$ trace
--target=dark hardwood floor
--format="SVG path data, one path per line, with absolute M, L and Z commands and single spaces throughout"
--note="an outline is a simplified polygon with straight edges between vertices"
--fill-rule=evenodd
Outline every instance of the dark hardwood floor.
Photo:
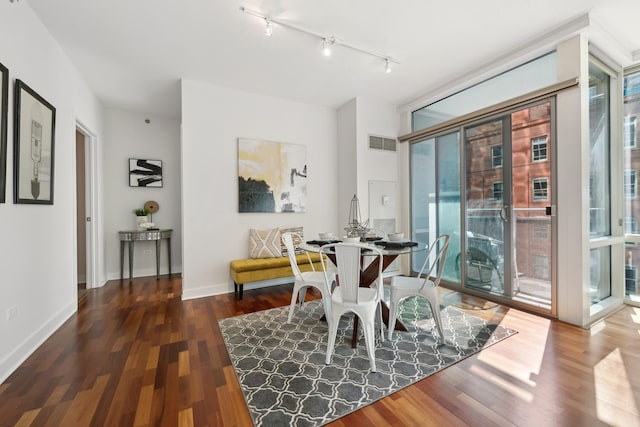
M 251 426 L 251 421 L 217 325 L 217 319 L 289 304 L 292 285 L 245 291 L 244 301 L 239 301 L 231 294 L 185 301 L 181 301 L 181 280 L 175 275 L 110 282 L 101 289 L 90 289 L 79 305 L 79 310 L 0 386 L 0 426 Z M 334 422 L 330 426 L 600 426 L 640 426 L 640 309 L 627 306 L 589 331 L 442 289 L 443 303 L 464 308 L 479 316 L 518 330 L 518 334 L 419 382 Z

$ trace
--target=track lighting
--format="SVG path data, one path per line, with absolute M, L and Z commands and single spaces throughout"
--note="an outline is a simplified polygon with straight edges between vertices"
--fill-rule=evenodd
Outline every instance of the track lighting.
M 333 46 L 337 45 L 365 54 L 381 59 L 385 61 L 385 73 L 391 73 L 391 63 L 399 64 L 399 61 L 387 55 L 358 47 L 334 36 L 322 35 L 306 29 L 281 21 L 272 18 L 260 12 L 243 7 L 239 7 L 241 11 L 264 20 L 266 26 L 265 31 L 265 36 L 271 36 L 273 33 L 273 23 L 277 23 L 279 27 L 287 28 L 319 39 L 323 42 L 323 54 L 329 57 L 332 53 Z
M 329 40 L 325 38 L 323 40 L 323 52 L 324 56 L 330 56 L 332 52 L 331 47 L 334 43 L 334 40 Z
M 265 36 L 269 36 L 268 37 L 272 36 L 273 32 L 273 26 L 271 21 L 269 18 L 265 18 L 265 22 L 266 26 L 265 31 Z

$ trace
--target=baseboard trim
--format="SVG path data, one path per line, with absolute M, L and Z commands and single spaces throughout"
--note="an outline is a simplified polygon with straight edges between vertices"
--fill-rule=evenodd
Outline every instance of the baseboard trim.
M 182 300 L 187 300 L 234 292 L 233 284 L 232 282 L 200 287 L 192 289 L 185 289 L 184 282 L 183 283 L 183 287 Z M 291 276 L 291 277 L 272 279 L 244 284 L 244 291 L 266 287 L 279 285 L 289 283 L 293 283 L 295 277 Z M 247 297 L 245 292 L 245 299 Z
M 77 302 L 74 301 L 55 315 L 40 328 L 15 348 L 15 350 L 6 356 L 0 363 L 0 383 L 4 382 L 26 359 L 69 319 L 77 312 Z

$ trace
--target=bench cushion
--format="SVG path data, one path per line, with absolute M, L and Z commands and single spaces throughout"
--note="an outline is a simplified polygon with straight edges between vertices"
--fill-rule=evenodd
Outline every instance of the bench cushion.
M 231 261 L 230 266 L 230 273 L 235 283 L 240 284 L 264 280 L 293 276 L 293 272 L 290 265 L 288 257 L 278 257 L 276 258 L 268 258 L 242 259 Z M 296 258 L 298 265 L 301 271 L 311 271 L 312 269 L 306 254 L 297 254 Z M 318 253 L 311 253 L 310 256 L 317 271 L 321 270 L 320 258 Z

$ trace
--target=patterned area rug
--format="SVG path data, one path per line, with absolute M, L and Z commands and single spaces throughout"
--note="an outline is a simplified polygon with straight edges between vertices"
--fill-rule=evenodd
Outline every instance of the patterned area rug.
M 449 366 L 517 332 L 500 326 L 488 324 L 481 319 L 452 307 L 447 307 L 441 311 L 447 345 L 440 344 L 435 338 L 437 333 L 426 302 L 420 298 L 410 298 L 402 304 L 399 317 L 410 332 L 394 332 L 393 341 L 380 342 L 376 333 L 376 373 L 369 372 L 369 361 L 361 332 L 358 349 L 351 349 L 352 317 L 344 315 L 341 321 L 331 366 L 325 364 L 328 328 L 326 322 L 320 321 L 323 311 L 319 300 L 307 302 L 302 310 L 298 310 L 291 324 L 287 324 L 288 306 L 220 320 L 219 325 L 255 426 L 320 426 L 365 406 Z

